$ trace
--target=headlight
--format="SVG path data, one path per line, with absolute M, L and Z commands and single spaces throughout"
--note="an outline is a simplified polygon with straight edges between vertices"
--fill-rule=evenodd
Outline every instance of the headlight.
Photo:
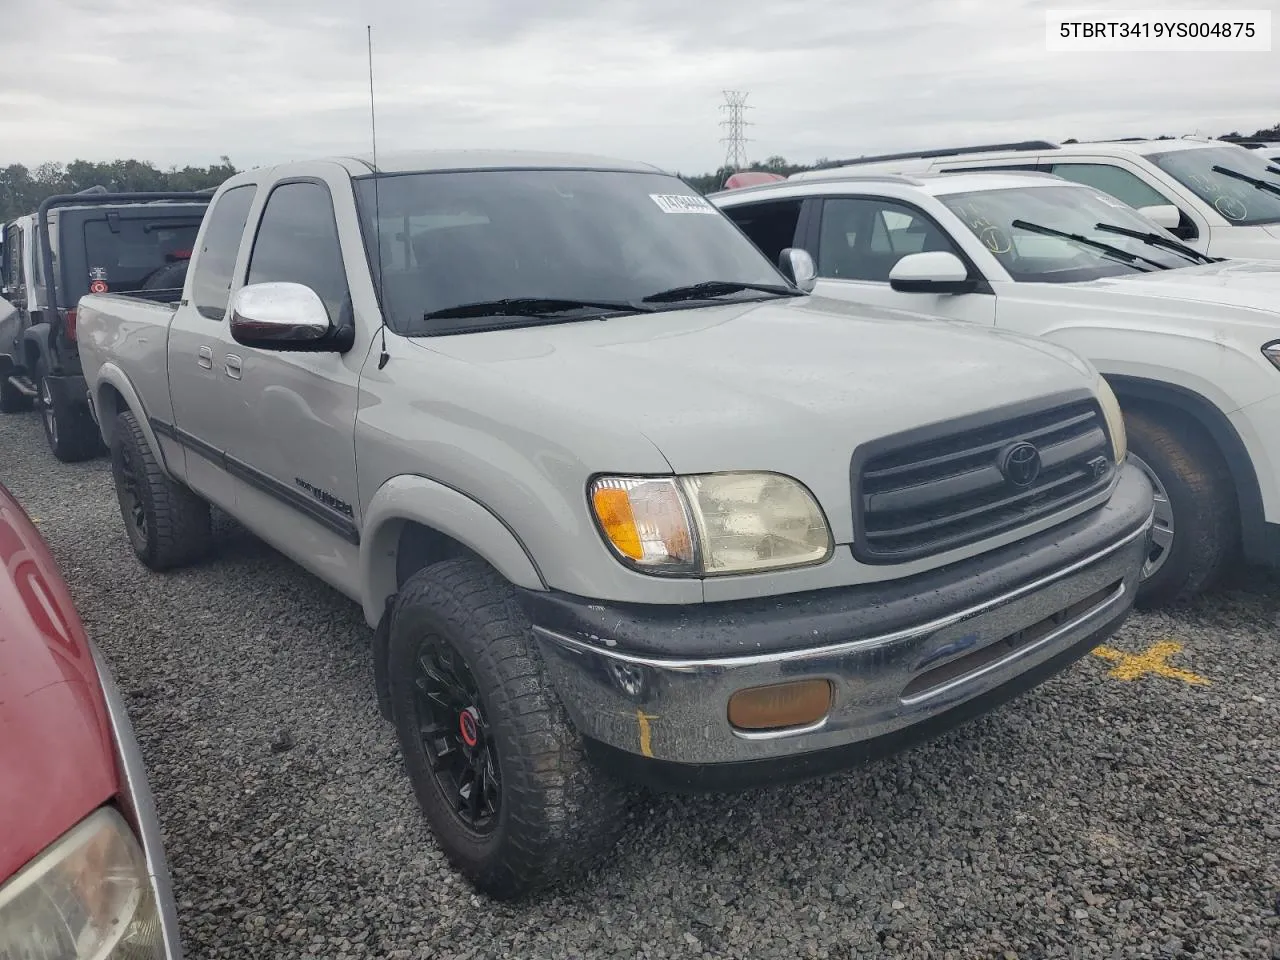
M 1280 341 L 1273 341 L 1262 346 L 1262 354 L 1275 366 L 1280 369 Z
M 1112 441 L 1116 464 L 1122 464 L 1127 456 L 1127 439 L 1121 407 L 1112 389 L 1104 378 L 1099 377 L 1096 386 L 1097 394 Z
M 165 956 L 159 913 L 143 852 L 125 820 L 112 808 L 99 809 L 53 844 L 0 889 L 0 958 L 55 957 L 70 960 L 162 960 Z
M 604 538 L 623 562 L 647 573 L 708 576 L 754 572 L 815 564 L 825 561 L 834 549 L 829 527 L 815 499 L 799 481 L 774 473 L 735 472 L 660 478 L 601 477 L 593 481 L 588 492 L 591 507 Z

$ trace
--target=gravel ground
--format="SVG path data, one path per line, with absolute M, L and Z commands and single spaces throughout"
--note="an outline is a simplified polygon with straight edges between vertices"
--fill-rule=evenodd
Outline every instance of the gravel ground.
M 1280 582 L 1251 576 L 1178 615 L 1134 615 L 1111 646 L 1135 653 L 1167 640 L 1185 645 L 1170 663 L 1205 677 L 1206 686 L 1151 674 L 1127 683 L 1107 675 L 1114 665 L 1094 656 L 998 712 L 912 752 L 836 779 L 726 798 L 653 797 L 609 865 L 573 887 L 512 907 L 479 897 L 447 867 L 414 804 L 392 730 L 376 714 L 366 628 L 357 608 L 228 521 L 220 525 L 218 557 L 198 568 L 164 576 L 147 573 L 128 552 L 105 460 L 67 467 L 50 457 L 35 416 L 0 417 L 0 476 L 37 520 L 60 563 L 86 624 L 109 658 L 130 706 L 159 806 L 188 956 L 247 958 L 427 957 L 438 958 L 753 957 L 782 958 L 1280 957 Z

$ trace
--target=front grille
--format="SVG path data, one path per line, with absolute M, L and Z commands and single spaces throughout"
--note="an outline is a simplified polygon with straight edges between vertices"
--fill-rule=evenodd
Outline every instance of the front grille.
M 933 555 L 1013 529 L 1090 497 L 1107 486 L 1115 471 L 1104 419 L 1094 399 L 1084 399 L 986 424 L 931 431 L 928 440 L 907 434 L 901 439 L 878 443 L 856 472 L 854 498 L 857 512 L 854 551 L 859 560 L 870 563 L 895 563 Z M 1029 442 L 1038 454 L 1039 470 L 1030 481 L 1026 446 Z

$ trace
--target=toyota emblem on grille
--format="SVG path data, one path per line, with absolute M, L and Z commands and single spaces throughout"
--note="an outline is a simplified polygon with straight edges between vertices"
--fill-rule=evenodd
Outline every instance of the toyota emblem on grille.
M 1034 483 L 1039 475 L 1041 467 L 1040 453 L 1034 445 L 1028 442 L 1022 441 L 1013 444 L 1004 450 L 1000 458 L 999 467 L 1005 479 L 1016 487 L 1027 487 Z

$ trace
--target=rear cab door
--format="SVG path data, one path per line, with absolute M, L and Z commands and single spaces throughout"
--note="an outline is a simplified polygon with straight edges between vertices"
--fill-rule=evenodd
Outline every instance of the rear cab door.
M 243 262 L 250 234 L 247 228 L 259 187 L 255 182 L 241 182 L 217 193 L 196 239 L 197 248 L 184 293 L 169 329 L 166 347 L 170 411 L 153 411 L 153 425 L 169 461 L 182 463 L 185 483 L 205 498 L 230 512 L 235 506 L 235 484 L 225 469 L 224 454 L 244 415 L 227 373 L 226 358 L 239 350 L 229 332 L 228 310 L 235 287 L 236 266 Z

